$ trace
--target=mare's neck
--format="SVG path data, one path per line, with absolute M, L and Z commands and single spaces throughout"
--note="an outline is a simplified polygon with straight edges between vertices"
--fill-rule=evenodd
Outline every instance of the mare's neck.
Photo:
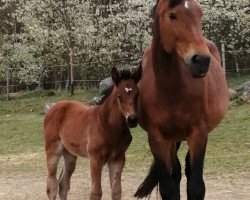
M 153 69 L 156 79 L 157 80 L 162 83 L 163 82 L 171 82 L 173 83 L 177 81 L 179 84 L 183 77 L 183 68 L 182 64 L 178 58 L 176 53 L 175 52 L 171 53 L 167 53 L 161 44 L 159 39 L 155 38 L 154 37 L 153 42 L 151 47 L 152 51 L 152 59 Z
M 188 68 L 182 59 L 178 57 L 178 55 L 174 52 L 170 54 L 165 51 L 159 40 L 157 41 L 153 40 L 152 47 L 151 45 L 152 53 L 152 62 L 155 80 L 155 85 L 158 89 L 156 90 L 161 99 L 165 96 L 169 99 L 173 99 L 173 102 L 175 102 L 177 97 L 179 99 L 186 95 L 190 96 L 191 95 L 196 96 L 196 98 L 200 97 L 202 98 L 206 96 L 202 95 L 206 90 L 207 84 L 207 78 L 197 79 L 193 78 L 188 70 Z
M 157 15 L 156 15 L 154 20 L 153 29 L 153 38 L 151 47 L 152 53 L 153 70 L 157 79 L 158 80 L 165 77 L 166 78 L 175 80 L 182 73 L 181 70 L 181 65 L 176 53 L 175 52 L 169 53 L 166 52 L 161 43 L 160 32 L 159 23 L 159 19 Z M 159 79 L 158 78 L 157 76 L 159 76 Z
M 118 102 L 115 91 L 117 89 L 114 87 L 111 93 L 104 102 L 99 108 L 102 121 L 107 125 L 111 125 L 112 127 L 116 126 L 120 126 L 126 123 L 125 117 L 124 117 L 119 108 Z

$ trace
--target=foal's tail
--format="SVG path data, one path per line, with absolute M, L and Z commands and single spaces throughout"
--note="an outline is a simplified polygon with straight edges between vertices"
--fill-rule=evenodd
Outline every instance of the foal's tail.
M 56 104 L 54 103 L 46 103 L 44 106 L 44 112 L 45 114 Z

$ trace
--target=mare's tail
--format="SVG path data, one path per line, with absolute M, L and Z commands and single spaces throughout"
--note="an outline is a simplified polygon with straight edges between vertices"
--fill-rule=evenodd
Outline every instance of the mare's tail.
M 139 187 L 134 195 L 134 197 L 141 198 L 148 197 L 146 196 L 150 195 L 153 190 L 157 185 L 159 181 L 158 174 L 158 165 L 156 160 L 155 159 L 151 165 L 149 172 L 147 176 L 143 182 Z
M 154 159 L 154 160 L 151 165 L 150 169 L 147 176 L 143 182 L 139 187 L 133 197 L 142 198 L 149 196 L 155 187 L 158 185 L 160 177 L 162 181 L 162 179 L 167 179 L 166 173 L 165 173 L 167 169 L 166 168 L 164 163 L 160 160 Z M 181 142 L 176 142 L 177 152 L 181 144 Z

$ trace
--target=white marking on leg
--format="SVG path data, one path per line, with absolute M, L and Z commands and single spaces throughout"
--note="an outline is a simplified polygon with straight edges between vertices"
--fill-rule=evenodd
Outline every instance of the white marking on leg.
M 186 0 L 184 5 L 187 10 L 189 8 L 188 4 L 188 0 L 187 2 Z

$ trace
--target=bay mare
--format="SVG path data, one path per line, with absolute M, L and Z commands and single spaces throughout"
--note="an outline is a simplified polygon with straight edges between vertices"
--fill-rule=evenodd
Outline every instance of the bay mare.
M 50 200 L 55 200 L 57 195 L 59 184 L 59 196 L 61 200 L 66 200 L 68 192 L 70 188 L 70 178 L 75 169 L 77 156 L 86 157 L 89 159 L 89 164 L 91 176 L 91 183 L 90 200 L 100 200 L 102 196 L 101 181 L 101 175 L 103 166 L 107 163 L 109 169 L 110 183 L 112 194 L 112 200 L 121 200 L 121 176 L 125 161 L 125 153 L 132 139 L 129 128 L 137 126 L 137 100 L 139 92 L 137 85 L 141 75 L 141 66 L 137 71 L 133 73 L 126 71 L 119 73 L 116 68 L 113 68 L 111 74 L 114 84 L 105 97 L 102 101 L 101 105 L 93 106 L 88 106 L 76 101 L 61 101 L 55 104 L 47 113 L 44 120 L 44 133 L 46 156 L 48 173 L 47 182 L 47 195 Z M 57 163 L 62 155 L 64 158 L 64 166 L 58 181 L 57 176 Z
M 203 178 L 203 168 L 206 149 L 208 138 L 208 134 L 221 122 L 228 107 L 228 89 L 226 81 L 225 72 L 221 65 L 221 60 L 217 49 L 214 44 L 204 37 L 201 28 L 202 9 L 196 0 L 158 0 L 155 8 L 153 28 L 153 37 L 151 46 L 145 51 L 142 63 L 143 71 L 141 80 L 139 84 L 140 93 L 138 111 L 139 123 L 148 134 L 148 140 L 154 159 L 148 175 L 135 194 L 136 197 L 141 198 L 148 196 L 156 185 L 159 184 L 160 194 L 163 200 L 176 200 L 180 199 L 181 166 L 177 154 L 179 146 L 182 141 L 187 141 L 188 146 L 188 150 L 185 161 L 186 161 L 185 173 L 187 178 L 187 200 L 203 200 L 205 196 L 205 184 Z

